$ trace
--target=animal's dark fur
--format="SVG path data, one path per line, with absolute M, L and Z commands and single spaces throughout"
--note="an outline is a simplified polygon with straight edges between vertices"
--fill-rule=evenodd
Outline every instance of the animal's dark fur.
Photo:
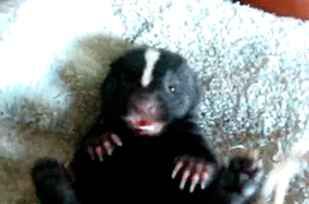
M 255 180 L 256 168 L 251 168 L 255 162 L 249 158 L 235 158 L 229 168 L 219 165 L 214 155 L 201 134 L 199 128 L 193 123 L 194 110 L 199 100 L 199 87 L 194 74 L 181 56 L 164 50 L 159 50 L 160 56 L 156 62 L 151 83 L 146 87 L 141 86 L 140 79 L 143 74 L 146 62 L 145 56 L 146 48 L 138 48 L 130 51 L 115 61 L 109 74 L 103 84 L 102 91 L 103 102 L 102 113 L 97 122 L 77 149 L 74 159 L 71 164 L 71 170 L 74 176 L 74 180 L 72 184 L 63 167 L 57 161 L 48 159 L 38 162 L 33 169 L 32 174 L 39 198 L 42 204 L 47 204 L 51 201 L 55 204 L 65 204 L 78 203 L 87 204 L 101 202 L 121 202 L 122 200 L 130 202 L 175 201 L 194 203 L 235 203 L 240 204 L 247 203 L 254 198 L 255 194 L 245 194 L 243 188 L 251 188 L 255 190 L 260 180 Z M 179 178 L 171 179 L 176 159 L 184 156 L 192 158 L 192 164 L 202 161 L 214 169 L 215 173 L 209 174 L 208 185 L 205 190 L 198 189 L 193 194 L 186 190 L 179 190 Z M 123 147 L 116 149 L 111 157 L 105 157 L 103 162 L 91 160 L 87 151 L 88 147 L 101 141 L 100 137 L 109 131 L 119 136 L 123 143 Z M 133 111 L 152 120 L 163 121 L 165 125 L 157 136 L 139 136 L 124 118 Z M 241 181 L 241 174 L 250 175 L 245 181 Z M 147 108 L 140 113 L 139 109 L 146 103 Z

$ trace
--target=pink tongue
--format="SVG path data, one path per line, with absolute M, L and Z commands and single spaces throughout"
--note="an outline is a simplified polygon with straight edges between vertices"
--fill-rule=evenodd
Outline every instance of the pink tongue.
M 137 126 L 142 126 L 140 127 L 145 126 L 146 126 L 150 125 L 154 123 L 154 121 L 150 120 L 149 120 L 144 119 L 140 120 L 136 122 Z

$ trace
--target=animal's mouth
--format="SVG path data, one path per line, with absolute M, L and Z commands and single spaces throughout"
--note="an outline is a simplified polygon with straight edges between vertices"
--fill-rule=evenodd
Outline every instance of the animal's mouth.
M 141 126 L 135 127 L 134 132 L 139 135 L 144 136 L 155 136 L 159 134 L 159 132 L 160 134 L 164 126 L 164 124 L 163 123 L 155 122 L 146 126 Z
M 125 120 L 130 128 L 133 130 L 136 135 L 141 136 L 156 136 L 160 134 L 164 128 L 165 126 L 165 122 L 148 118 L 144 118 L 137 116 L 129 116 L 131 117 L 126 117 Z
M 124 119 L 130 129 L 132 129 L 135 135 L 140 136 L 158 136 L 162 131 L 166 125 L 166 121 L 163 119 L 162 112 L 163 112 L 162 107 L 159 102 L 159 99 L 153 94 L 137 94 L 132 96 L 128 105 L 126 114 L 124 117 Z

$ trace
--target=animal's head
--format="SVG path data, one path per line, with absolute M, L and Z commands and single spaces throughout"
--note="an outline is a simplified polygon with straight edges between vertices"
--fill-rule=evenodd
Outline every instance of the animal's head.
M 154 136 L 160 134 L 165 127 L 171 122 L 188 116 L 197 105 L 199 98 L 199 87 L 194 72 L 188 66 L 184 58 L 177 54 L 164 50 L 160 50 L 149 48 L 139 48 L 130 51 L 116 60 L 112 65 L 111 73 L 118 93 L 114 96 L 119 103 L 120 116 L 127 122 L 128 126 L 134 130 L 140 135 Z

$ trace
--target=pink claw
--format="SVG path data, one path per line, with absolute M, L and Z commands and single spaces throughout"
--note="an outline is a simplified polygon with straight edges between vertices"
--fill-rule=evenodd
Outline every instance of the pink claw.
M 188 179 L 190 175 L 190 170 L 185 170 L 182 177 L 180 185 L 180 189 L 183 190 L 185 186 L 185 184 L 186 184 Z
M 115 134 L 111 134 L 111 138 L 114 143 L 119 146 L 122 146 L 123 144 L 120 138 L 116 135 Z
M 101 161 L 102 163 L 103 159 L 103 152 L 101 147 L 99 146 L 98 145 L 95 149 L 97 157 L 98 155 L 99 161 Z
M 182 161 L 178 161 L 172 173 L 172 178 L 174 179 L 177 175 L 181 168 L 183 167 L 184 163 Z
M 197 174 L 194 174 L 193 178 L 192 176 L 192 181 L 190 187 L 190 191 L 191 193 L 194 192 L 195 189 L 200 180 L 200 175 L 196 173 Z
M 107 152 L 108 155 L 112 155 L 113 149 L 113 148 L 110 142 L 109 141 L 105 141 L 103 144 L 104 147 Z
M 201 183 L 200 181 L 201 185 L 201 189 L 204 190 L 206 188 L 206 184 L 208 180 L 209 176 L 208 172 L 206 170 L 202 172 L 201 177 Z

